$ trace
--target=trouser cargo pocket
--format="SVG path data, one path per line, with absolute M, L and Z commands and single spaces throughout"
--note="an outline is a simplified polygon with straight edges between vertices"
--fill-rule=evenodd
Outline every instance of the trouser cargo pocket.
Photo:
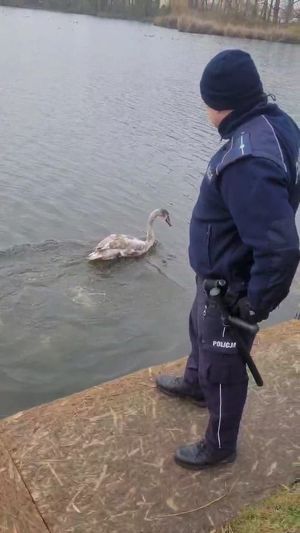
M 231 385 L 246 382 L 248 378 L 246 366 L 238 354 L 230 355 L 218 354 L 206 352 L 203 352 L 199 368 L 199 373 L 201 381 L 208 384 L 216 384 Z
M 202 348 L 213 353 L 232 354 L 238 354 L 238 346 L 231 326 L 223 322 L 219 309 L 206 308 L 202 317 L 199 317 L 202 322 L 202 327 L 198 329 L 202 332 L 201 340 Z
M 205 308 L 202 318 L 202 323 L 201 332 L 200 347 L 201 355 L 199 359 L 199 374 L 204 382 L 215 384 L 235 384 L 244 382 L 248 380 L 246 366 L 239 353 L 238 343 L 235 337 L 233 328 L 228 324 L 224 323 L 219 308 Z

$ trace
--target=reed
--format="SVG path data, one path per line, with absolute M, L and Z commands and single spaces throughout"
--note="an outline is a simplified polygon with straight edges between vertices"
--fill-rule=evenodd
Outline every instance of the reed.
M 193 13 L 176 15 L 172 14 L 164 16 L 159 16 L 154 19 L 154 25 L 176 29 L 183 32 L 202 34 L 217 35 L 232 37 L 251 39 L 255 39 L 289 43 L 300 43 L 300 25 L 298 24 L 287 26 L 282 26 L 268 25 L 270 26 L 254 25 L 249 26 L 242 24 L 238 24 L 227 22 L 222 23 L 221 21 L 204 19 Z

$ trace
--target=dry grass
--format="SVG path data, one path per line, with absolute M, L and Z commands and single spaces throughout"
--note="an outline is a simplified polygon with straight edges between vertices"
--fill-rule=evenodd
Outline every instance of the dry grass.
M 154 18 L 154 24 L 170 28 L 177 29 L 182 32 L 217 35 L 242 38 L 291 43 L 300 43 L 300 29 L 299 25 L 294 25 L 290 27 L 281 27 L 271 26 L 267 27 L 257 26 L 248 26 L 240 24 L 236 24 L 227 22 L 223 23 L 213 20 L 205 20 L 196 15 L 192 14 L 183 14 L 178 16 L 172 14 Z

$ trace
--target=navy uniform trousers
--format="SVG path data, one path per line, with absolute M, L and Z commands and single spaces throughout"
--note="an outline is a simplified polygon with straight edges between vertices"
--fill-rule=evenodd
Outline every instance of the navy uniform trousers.
M 192 348 L 185 370 L 185 380 L 189 383 L 199 385 L 205 397 L 210 415 L 205 437 L 208 448 L 212 450 L 221 449 L 231 451 L 235 450 L 241 418 L 246 399 L 248 386 L 248 377 L 245 364 L 240 357 L 232 328 L 223 323 L 220 312 L 207 306 L 207 296 L 202 286 L 203 281 L 198 277 L 196 297 L 191 310 L 189 322 L 189 329 Z M 239 334 L 247 348 L 251 349 L 255 335 L 240 330 Z

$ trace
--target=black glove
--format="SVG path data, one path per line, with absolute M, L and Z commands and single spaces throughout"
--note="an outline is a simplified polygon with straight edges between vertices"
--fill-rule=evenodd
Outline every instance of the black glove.
M 239 317 L 241 319 L 251 324 L 255 324 L 259 322 L 268 318 L 269 313 L 263 312 L 255 312 L 251 307 L 251 305 L 247 297 L 242 297 L 244 298 L 239 299 L 233 307 L 232 312 L 233 316 Z

